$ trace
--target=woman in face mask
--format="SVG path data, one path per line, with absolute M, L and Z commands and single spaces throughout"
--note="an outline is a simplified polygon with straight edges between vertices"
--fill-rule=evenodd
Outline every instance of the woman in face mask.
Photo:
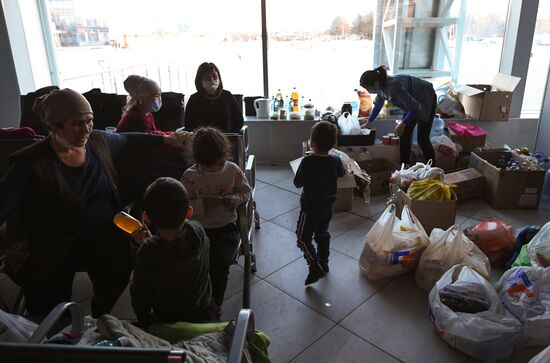
M 430 139 L 430 132 L 436 109 L 436 97 L 433 85 L 429 82 L 413 76 L 402 74 L 388 76 L 384 65 L 365 72 L 360 76 L 360 85 L 372 94 L 376 94 L 373 111 L 368 118 L 368 122 L 374 121 L 382 109 L 386 100 L 404 111 L 403 119 L 396 125 L 395 132 L 400 138 L 400 161 L 406 165 L 410 165 L 411 142 L 414 129 L 416 126 L 418 143 L 421 148 L 425 161 L 432 159 L 436 163 L 434 151 Z
M 121 119 L 117 125 L 117 132 L 136 132 L 157 133 L 164 134 L 157 130 L 154 117 L 152 113 L 158 112 L 162 106 L 161 94 L 161 90 L 158 84 L 153 80 L 137 75 L 129 75 L 124 82 L 124 88 L 128 93 L 127 102 L 123 110 L 123 114 Z
M 239 132 L 244 123 L 242 113 L 236 101 L 231 92 L 223 89 L 223 85 L 218 68 L 212 63 L 205 62 L 200 65 L 197 71 L 195 82 L 197 92 L 189 97 L 185 112 L 185 130 L 192 131 L 200 127 L 204 127 L 208 126 L 217 128 L 223 132 Z
M 93 112 L 89 103 L 81 94 L 69 89 L 53 91 L 37 99 L 33 109 L 49 130 L 50 136 L 13 154 L 11 166 L 0 182 L 0 226 L 7 224 L 9 246 L 6 251 L 6 263 L 7 273 L 13 281 L 22 287 L 29 315 L 44 316 L 60 302 L 70 301 L 73 279 L 76 271 L 86 271 L 92 281 L 94 294 L 91 303 L 92 316 L 97 317 L 110 311 L 127 285 L 132 267 L 132 260 L 128 237 L 116 229 L 112 221 L 114 214 L 122 209 L 117 173 L 112 160 L 125 151 L 134 152 L 163 145 L 182 146 L 175 136 L 157 135 L 138 133 L 117 134 L 93 129 Z

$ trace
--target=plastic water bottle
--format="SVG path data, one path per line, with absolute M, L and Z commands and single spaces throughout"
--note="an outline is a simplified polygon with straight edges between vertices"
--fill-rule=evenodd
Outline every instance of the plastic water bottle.
M 444 135 L 445 122 L 444 121 L 440 116 L 439 114 L 435 114 L 430 134 L 430 138 L 431 138 Z

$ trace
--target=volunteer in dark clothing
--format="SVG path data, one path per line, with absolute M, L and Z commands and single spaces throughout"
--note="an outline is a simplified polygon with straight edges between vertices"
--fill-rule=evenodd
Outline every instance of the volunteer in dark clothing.
M 217 320 L 218 309 L 213 300 L 211 283 L 209 276 L 209 257 L 210 245 L 208 237 L 199 222 L 186 220 L 192 217 L 193 210 L 190 206 L 187 192 L 179 180 L 165 177 L 157 179 L 147 188 L 144 198 L 144 219 L 158 230 L 160 234 L 148 238 L 138 251 L 132 281 L 130 288 L 133 308 L 141 324 L 146 326 L 155 321 L 170 322 L 182 321 L 193 322 Z
M 185 130 L 192 131 L 200 127 L 214 127 L 226 133 L 231 132 L 239 132 L 244 123 L 242 113 L 238 105 L 231 92 L 224 90 L 219 70 L 214 63 L 205 62 L 200 65 L 197 71 L 195 82 L 197 92 L 189 97 L 185 112 Z
M 175 137 L 143 134 L 116 134 L 93 130 L 93 113 L 89 103 L 82 95 L 69 89 L 53 91 L 37 99 L 34 108 L 41 120 L 50 130 L 50 135 L 43 140 L 19 151 L 13 155 L 12 165 L 0 182 L 0 225 L 7 221 L 9 245 L 6 252 L 6 265 L 9 278 L 22 287 L 29 315 L 45 316 L 57 303 L 71 300 L 73 278 L 76 271 L 86 271 L 92 280 L 94 295 L 91 304 L 93 317 L 97 317 L 110 311 L 127 285 L 132 267 L 129 242 L 128 238 L 115 228 L 111 218 L 121 207 L 118 196 L 117 176 L 112 159 L 126 149 L 139 149 L 164 144 L 179 145 Z
M 431 83 L 416 77 L 408 75 L 401 75 L 388 76 L 384 66 L 364 72 L 360 79 L 360 85 L 377 96 L 374 102 L 374 108 L 368 120 L 370 122 L 376 118 L 381 110 L 386 100 L 395 106 L 401 108 L 404 112 L 403 118 L 394 131 L 400 138 L 400 155 L 401 163 L 410 165 L 410 154 L 412 137 L 415 126 L 418 127 L 417 137 L 419 145 L 426 160 L 432 159 L 435 163 L 435 154 L 430 139 L 430 133 L 436 109 L 436 95 Z

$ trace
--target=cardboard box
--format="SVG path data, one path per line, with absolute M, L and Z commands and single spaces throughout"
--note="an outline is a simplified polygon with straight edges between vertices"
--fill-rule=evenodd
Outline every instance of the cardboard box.
M 371 159 L 373 160 L 358 161 L 358 165 L 371 177 L 370 188 L 370 192 L 371 196 L 382 195 L 388 195 L 390 191 L 389 182 L 390 175 L 399 168 L 391 161 L 384 159 Z M 358 186 L 357 190 L 360 196 L 362 196 L 365 185 L 362 179 L 356 177 L 355 179 Z
M 408 195 L 398 187 L 394 186 L 392 188 L 392 192 L 394 196 L 394 202 L 396 206 L 398 215 L 400 216 L 404 205 L 408 205 L 411 210 L 421 223 L 428 235 L 430 234 L 433 228 L 437 228 L 446 229 L 453 225 L 455 221 L 457 200 L 455 195 L 453 200 L 447 201 L 423 201 L 410 199 Z
M 484 147 L 487 135 L 477 136 L 462 136 L 458 135 L 450 128 L 448 128 L 449 136 L 452 141 L 456 144 L 458 144 L 462 146 L 463 151 L 472 151 L 477 148 L 481 148 Z
M 448 184 L 456 184 L 454 191 L 459 202 L 479 199 L 481 198 L 484 184 L 484 177 L 480 172 L 473 168 L 469 168 L 464 170 L 458 171 L 444 175 L 444 182 Z
M 336 202 L 335 200 L 333 211 L 336 212 L 351 211 L 352 207 L 353 197 L 353 192 L 357 185 L 355 181 L 355 177 L 352 175 L 346 175 L 343 177 L 338 179 L 337 185 L 338 189 L 337 188 Z
M 436 157 L 435 166 L 440 168 L 444 170 L 444 171 L 455 170 L 456 168 L 457 157 L 456 157 L 452 155 L 446 156 L 448 155 L 443 155 L 440 153 L 436 153 Z
M 490 85 L 484 84 L 473 84 L 458 86 L 456 89 L 460 101 L 464 107 L 465 113 L 472 118 L 482 121 L 504 121 L 508 120 L 513 91 L 522 78 L 497 73 Z M 497 91 L 490 91 L 494 87 Z
M 353 191 L 357 186 L 354 175 L 345 175 L 344 177 L 338 178 L 337 185 L 337 191 L 336 200 L 333 208 L 334 212 L 349 211 L 352 209 L 353 195 Z M 303 158 L 299 158 L 294 160 L 289 163 L 295 175 L 301 162 Z
M 485 182 L 483 193 L 483 199 L 494 208 L 502 208 L 500 209 L 512 208 L 533 209 L 538 207 L 544 181 L 545 174 L 545 170 L 523 170 L 513 171 L 502 169 L 496 166 L 498 158 L 502 155 L 508 159 L 513 155 L 510 151 L 496 150 L 491 150 L 480 152 L 472 152 L 470 159 L 470 167 L 475 168 L 484 176 Z

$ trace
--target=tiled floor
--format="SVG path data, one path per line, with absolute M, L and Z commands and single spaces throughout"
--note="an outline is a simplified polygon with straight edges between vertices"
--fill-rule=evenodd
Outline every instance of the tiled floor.
M 274 362 L 382 362 L 452 362 L 473 363 L 478 361 L 452 348 L 437 335 L 428 316 L 428 300 L 426 292 L 417 288 L 412 274 L 371 282 L 363 276 L 358 265 L 364 237 L 385 207 L 386 197 L 374 197 L 367 207 L 360 198 L 354 199 L 352 212 L 334 214 L 330 229 L 332 237 L 331 245 L 330 274 L 315 284 L 305 288 L 304 282 L 307 272 L 306 264 L 296 246 L 294 230 L 298 212 L 300 191 L 294 188 L 291 181 L 292 173 L 288 166 L 258 166 L 256 198 L 262 222 L 261 229 L 255 232 L 254 241 L 258 270 L 252 281 L 251 298 L 257 326 L 271 337 L 270 356 Z M 459 205 L 456 221 L 464 227 L 478 223 L 483 218 L 495 216 L 503 219 L 517 228 L 527 224 L 543 223 L 550 220 L 550 209 L 544 207 L 534 211 L 496 211 L 481 201 Z M 232 268 L 223 310 L 225 319 L 235 318 L 241 303 L 243 269 L 237 265 Z M 80 273 L 75 280 L 74 298 L 88 310 L 92 292 L 86 275 Z M 526 349 L 517 349 L 504 362 L 525 363 L 543 347 L 533 347 Z M 127 290 L 115 307 L 113 314 L 122 318 L 134 318 Z M 16 290 L 11 281 L 0 274 L 0 295 L 10 300 Z

